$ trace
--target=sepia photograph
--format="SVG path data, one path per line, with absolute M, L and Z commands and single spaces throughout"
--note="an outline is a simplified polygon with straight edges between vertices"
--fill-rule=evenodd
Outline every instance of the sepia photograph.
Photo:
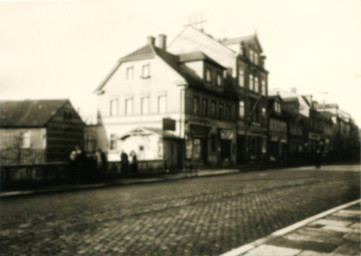
M 361 256 L 361 0 L 355 0 L 152 0 L 0 0 L 0 256 L 142 255 L 189 256 Z

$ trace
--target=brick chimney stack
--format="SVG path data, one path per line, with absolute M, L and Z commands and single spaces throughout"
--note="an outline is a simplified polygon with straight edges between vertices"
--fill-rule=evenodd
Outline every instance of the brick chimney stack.
M 155 44 L 155 38 L 152 36 L 148 36 L 147 41 L 148 39 L 148 44 L 154 46 Z
M 158 44 L 159 48 L 160 48 L 165 51 L 166 51 L 167 36 L 163 34 L 159 34 L 158 37 Z

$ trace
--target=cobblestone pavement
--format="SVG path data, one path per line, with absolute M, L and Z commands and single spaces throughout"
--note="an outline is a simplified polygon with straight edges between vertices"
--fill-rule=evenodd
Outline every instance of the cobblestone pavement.
M 1 255 L 218 255 L 226 251 L 270 234 L 274 231 L 331 208 L 360 197 L 360 172 L 297 171 L 275 170 L 249 173 L 241 173 L 224 176 L 181 180 L 168 182 L 97 189 L 67 193 L 49 194 L 17 198 L 1 199 L 0 242 Z

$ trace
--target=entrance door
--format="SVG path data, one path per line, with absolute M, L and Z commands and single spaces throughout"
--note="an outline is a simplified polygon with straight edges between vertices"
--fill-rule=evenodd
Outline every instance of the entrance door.
M 221 150 L 220 155 L 222 163 L 227 158 L 229 162 L 231 159 L 231 140 L 220 140 L 220 144 Z

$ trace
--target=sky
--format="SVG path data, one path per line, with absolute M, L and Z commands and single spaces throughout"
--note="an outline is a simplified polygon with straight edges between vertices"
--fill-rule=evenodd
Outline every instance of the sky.
M 350 113 L 360 128 L 361 119 L 361 0 L 222 0 L 154 0 L 150 1 L 136 0 L 129 1 L 119 0 L 90 0 L 6 1 L 0 0 L 0 99 L 33 99 L 68 98 L 87 122 L 94 120 L 97 107 L 96 95 L 92 92 L 105 78 L 115 65 L 119 58 L 146 44 L 146 38 L 150 35 L 166 34 L 170 43 L 189 21 L 204 19 L 202 26 L 206 32 L 217 38 L 231 38 L 257 33 L 266 57 L 266 67 L 269 72 L 269 89 L 278 88 L 289 89 L 295 87 L 301 94 L 312 94 L 318 102 L 338 103 L 340 108 Z

